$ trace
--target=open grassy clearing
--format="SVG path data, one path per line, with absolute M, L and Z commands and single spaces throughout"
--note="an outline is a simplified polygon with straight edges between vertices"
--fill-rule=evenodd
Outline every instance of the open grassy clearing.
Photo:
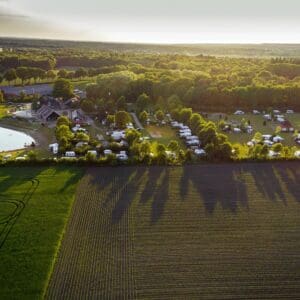
M 74 168 L 64 168 L 60 167 L 54 168 L 24 167 L 22 168 L 0 168 L 0 175 L 0 295 L 0 299 L 41 299 L 48 281 L 52 268 L 70 211 L 74 197 L 75 187 L 81 176 L 82 172 Z
M 242 143 L 240 144 L 247 143 L 253 137 L 255 132 L 259 132 L 263 134 L 274 134 L 279 124 L 278 122 L 268 121 L 266 122 L 266 126 L 263 125 L 264 119 L 262 115 L 244 114 L 246 115 L 228 115 L 228 119 L 227 122 L 235 122 L 239 124 L 243 118 L 247 121 L 250 120 L 250 124 L 253 126 L 254 130 L 253 134 L 243 133 L 225 133 L 229 136 L 229 141 L 233 143 Z M 286 115 L 286 118 L 291 122 L 295 129 L 300 130 L 300 114 L 296 113 L 294 114 Z M 290 146 L 297 146 L 294 141 L 293 134 L 291 133 L 279 133 L 285 139 L 284 144 Z M 209 115 L 209 119 L 218 123 L 219 119 L 219 114 L 212 114 L 214 115 Z
M 8 116 L 9 114 L 9 107 L 6 105 L 0 105 L 0 120 Z
M 300 163 L 275 163 L 271 164 L 230 164 L 175 167 L 163 167 L 91 168 L 81 181 L 70 221 L 47 293 L 47 299 L 228 299 L 300 299 L 300 239 L 299 235 L 300 221 Z
M 149 136 L 154 140 L 167 146 L 171 140 L 176 140 L 181 144 L 179 145 L 183 146 L 183 144 L 181 140 L 178 137 L 175 130 L 168 126 L 162 126 L 150 125 L 145 128 L 145 132 L 147 136 Z

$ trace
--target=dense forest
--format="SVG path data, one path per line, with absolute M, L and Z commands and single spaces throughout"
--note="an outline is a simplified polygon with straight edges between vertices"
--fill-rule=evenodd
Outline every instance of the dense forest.
M 92 84 L 87 87 L 87 101 L 86 106 L 97 107 L 97 102 L 115 104 L 121 96 L 128 102 L 136 102 L 145 94 L 151 106 L 167 110 L 174 104 L 192 108 L 196 111 L 230 111 L 238 109 L 246 109 L 291 108 L 300 111 L 300 60 L 297 56 L 293 57 L 272 57 L 272 58 L 216 56 L 200 54 L 196 55 L 189 55 L 169 53 L 162 54 L 149 51 L 115 51 L 101 50 L 94 48 L 80 48 L 81 43 L 75 47 L 69 48 L 74 42 L 66 42 L 63 47 L 59 47 L 60 42 L 53 42 L 52 47 L 49 40 L 46 48 L 28 48 L 22 47 L 10 49 L 5 48 L 0 54 L 0 80 L 5 80 L 14 85 L 15 78 L 22 78 L 22 83 L 31 78 L 81 78 L 93 78 Z M 282 49 L 300 49 L 295 46 L 281 45 Z M 234 52 L 235 47 L 224 46 Z M 279 47 L 270 47 L 275 53 Z M 20 40 L 11 40 L 12 44 L 16 42 L 20 44 Z M 250 49 L 245 46 L 236 49 Z

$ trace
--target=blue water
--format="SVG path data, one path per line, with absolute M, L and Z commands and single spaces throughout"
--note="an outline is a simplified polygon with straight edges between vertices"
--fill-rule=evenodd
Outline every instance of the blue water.
M 25 145 L 31 145 L 32 142 L 35 142 L 33 138 L 30 136 L 24 133 L 13 130 L 0 127 L 0 152 L 17 150 L 25 148 Z

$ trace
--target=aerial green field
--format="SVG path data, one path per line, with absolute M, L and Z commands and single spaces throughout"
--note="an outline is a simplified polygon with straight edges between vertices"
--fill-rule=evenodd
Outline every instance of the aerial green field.
M 184 144 L 180 138 L 176 135 L 176 131 L 170 127 L 168 126 L 162 126 L 150 125 L 145 128 L 145 133 L 146 135 L 151 137 L 154 140 L 159 143 L 161 143 L 167 146 L 170 142 L 170 141 L 175 140 L 179 143 L 181 147 L 185 147 Z
M 29 167 L 17 168 L 7 168 L 0 168 L 0 299 L 41 299 L 45 290 L 64 231 L 73 201 L 76 184 L 80 179 L 82 172 L 74 168 L 64 168 L 60 167 L 52 168 Z
M 149 167 L 93 168 L 88 171 L 79 184 L 75 202 L 70 220 L 46 295 L 48 299 L 228 299 L 300 299 L 300 239 L 299 235 L 300 221 L 300 163 L 262 163 L 260 164 L 236 164 L 204 165 L 177 167 Z
M 0 105 L 0 120 L 8 116 L 9 107 L 5 105 Z
M 266 122 L 266 125 L 263 124 L 264 120 L 262 115 L 244 114 L 246 115 L 228 115 L 228 122 L 234 122 L 240 124 L 241 120 L 244 119 L 247 121 L 249 120 L 251 125 L 253 126 L 254 130 L 253 134 L 243 133 L 226 133 L 231 143 L 239 143 L 243 144 L 246 143 L 252 139 L 255 133 L 255 132 L 259 132 L 263 134 L 275 134 L 276 129 L 279 125 L 279 123 L 274 121 L 270 122 L 270 121 Z M 298 113 L 288 115 L 285 114 L 286 118 L 290 121 L 296 130 L 300 131 L 300 114 Z M 292 133 L 278 133 L 286 140 L 282 143 L 285 145 L 292 146 L 297 146 L 295 142 L 294 143 L 294 138 Z M 214 114 L 210 116 L 209 115 L 209 119 L 217 122 L 219 121 L 218 114 Z

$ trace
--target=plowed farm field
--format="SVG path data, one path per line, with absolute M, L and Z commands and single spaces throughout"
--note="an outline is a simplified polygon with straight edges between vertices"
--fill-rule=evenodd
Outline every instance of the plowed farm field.
M 81 180 L 77 189 L 77 194 L 65 235 L 50 281 L 46 295 L 47 299 L 300 299 L 300 163 L 275 163 L 273 164 L 233 164 L 174 167 L 134 167 L 112 168 L 91 168 Z

